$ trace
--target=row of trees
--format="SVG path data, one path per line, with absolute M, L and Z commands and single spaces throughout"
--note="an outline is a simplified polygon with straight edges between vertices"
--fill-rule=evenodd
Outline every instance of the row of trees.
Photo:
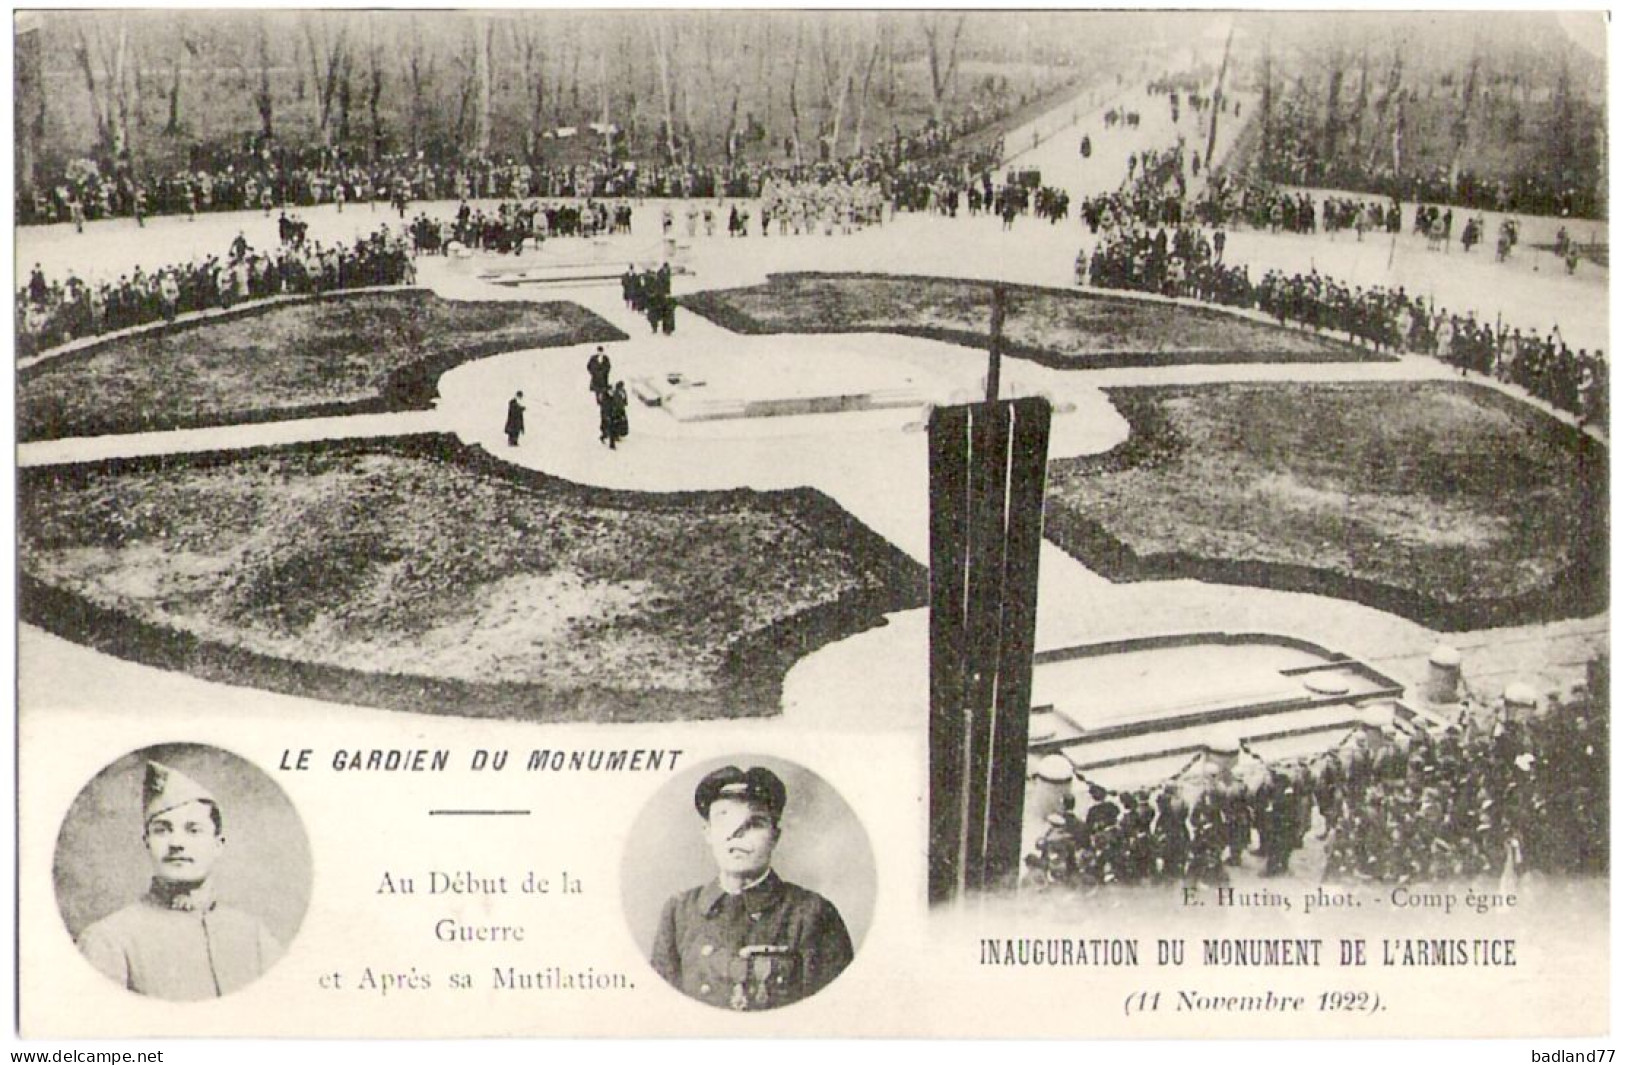
M 1554 16 L 1479 13 L 1471 16 L 1339 16 L 1312 21 L 1279 18 L 1249 26 L 1257 52 L 1251 80 L 1260 97 L 1255 163 L 1269 181 L 1329 184 L 1379 191 L 1380 179 L 1412 179 L 1450 190 L 1499 187 L 1546 190 L 1597 203 L 1604 183 L 1602 150 L 1606 92 L 1604 62 Z M 1601 19 L 1593 19 L 1600 44 Z
M 1014 18 L 974 12 L 861 12 L 729 11 L 579 12 L 232 11 L 58 11 L 25 16 L 19 26 L 19 132 L 35 139 L 28 154 L 159 164 L 176 161 L 197 146 L 257 141 L 342 147 L 369 155 L 402 150 L 436 155 L 539 157 L 574 146 L 548 143 L 570 127 L 600 150 L 611 126 L 640 151 L 654 146 L 668 160 L 734 158 L 744 151 L 831 154 L 859 151 L 875 137 L 984 99 L 1030 96 L 1056 83 L 1090 52 L 1090 36 L 1077 21 L 1042 13 Z M 38 84 L 29 86 L 30 51 Z

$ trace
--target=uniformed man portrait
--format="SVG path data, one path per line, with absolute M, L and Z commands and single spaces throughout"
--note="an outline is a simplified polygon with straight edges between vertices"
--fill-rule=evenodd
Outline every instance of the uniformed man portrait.
M 670 898 L 662 909 L 651 955 L 652 966 L 669 984 L 691 997 L 720 1008 L 747 1011 L 771 1009 L 794 1003 L 820 992 L 840 975 L 853 959 L 853 942 L 839 909 L 821 894 L 783 879 L 774 869 L 774 856 L 783 839 L 782 820 L 788 798 L 785 784 L 770 768 L 728 765 L 704 775 L 693 795 L 699 829 L 717 871 L 712 879 Z
M 286 917 L 293 902 L 300 917 L 308 894 L 308 854 L 301 830 L 295 847 L 280 847 L 262 839 L 248 849 L 254 860 L 287 853 L 287 859 L 248 869 L 234 852 L 237 831 L 286 823 L 293 813 L 272 783 L 244 788 L 244 806 L 254 808 L 238 822 L 229 799 L 241 779 L 233 763 L 247 764 L 212 748 L 196 748 L 187 772 L 158 759 L 165 751 L 139 752 L 134 766 L 116 763 L 83 791 L 65 826 L 58 854 L 58 894 L 79 950 L 94 968 L 128 991 L 170 1001 L 204 1000 L 230 994 L 258 980 L 281 959 L 290 929 Z M 86 864 L 122 862 L 134 854 L 133 841 L 144 855 L 145 889 L 133 892 L 126 886 L 122 905 L 108 906 L 105 888 L 98 899 L 86 899 L 86 890 L 102 876 L 127 886 L 137 874 L 133 869 L 99 873 Z M 304 883 L 283 882 L 284 900 L 272 910 L 281 935 L 258 909 L 264 895 L 277 891 L 276 879 L 302 879 Z M 264 786 L 276 791 L 276 800 L 267 808 Z M 139 778 L 139 799 L 131 794 L 134 774 Z M 81 914 L 100 913 L 77 928 Z

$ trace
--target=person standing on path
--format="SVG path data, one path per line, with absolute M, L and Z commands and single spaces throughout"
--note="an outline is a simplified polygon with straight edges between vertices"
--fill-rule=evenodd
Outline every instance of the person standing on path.
M 518 390 L 514 397 L 509 401 L 504 429 L 510 448 L 516 446 L 525 430 L 523 392 Z
M 601 403 L 603 395 L 610 390 L 611 361 L 600 344 L 586 364 L 590 380 L 589 389 Z
M 618 443 L 629 435 L 629 425 L 627 412 L 628 398 L 624 382 L 617 382 L 613 388 L 601 398 L 601 429 L 611 449 L 615 449 Z

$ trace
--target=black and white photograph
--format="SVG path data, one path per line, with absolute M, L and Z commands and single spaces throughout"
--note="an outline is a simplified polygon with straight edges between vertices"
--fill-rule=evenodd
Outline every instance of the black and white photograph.
M 260 979 L 278 963 L 300 925 L 310 897 L 312 872 L 308 843 L 298 815 L 276 784 L 260 769 L 228 751 L 191 744 L 169 744 L 137 751 L 115 761 L 85 785 L 63 824 L 56 851 L 54 878 L 64 926 L 88 962 L 123 990 L 170 1001 L 192 1001 L 228 995 Z
M 830 786 L 809 770 L 778 758 L 740 756 L 727 764 L 679 775 L 652 800 L 629 837 L 623 882 L 626 910 L 655 972 L 675 989 L 706 1005 L 740 1012 L 779 1009 L 819 993 L 846 971 L 870 921 L 876 888 L 874 860 L 862 822 Z M 663 902 L 654 899 L 661 889 L 670 890 Z
M 1582 1038 L 1611 1030 L 1611 987 L 1609 10 L 220 8 L 19 9 L 12 13 L 18 1020 L 23 1037 L 824 1037 L 1205 1039 Z M 284 862 L 261 836 L 271 791 L 312 820 Z M 157 924 L 228 911 L 242 918 L 202 955 Z M 86 962 L 137 994 L 104 1012 L 76 1010 Z M 118 764 L 91 811 L 69 784 Z M 281 1010 L 253 1006 L 273 962 Z M 195 752 L 230 749 L 241 773 Z

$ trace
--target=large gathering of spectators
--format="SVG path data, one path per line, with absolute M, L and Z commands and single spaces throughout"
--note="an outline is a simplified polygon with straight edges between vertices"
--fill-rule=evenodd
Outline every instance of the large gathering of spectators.
M 233 306 L 247 301 L 285 295 L 313 294 L 350 288 L 411 283 L 415 274 L 410 248 L 402 237 L 383 227 L 349 244 L 322 245 L 299 236 L 270 251 L 257 251 L 239 234 L 227 252 L 147 272 L 139 267 L 113 281 L 87 282 L 70 273 L 66 278 L 48 279 L 37 263 L 16 295 L 18 355 L 27 357 L 67 342 L 161 320 L 173 321 L 180 314 Z
M 133 179 L 126 174 L 104 178 L 92 163 L 18 202 L 20 224 L 41 224 L 163 214 L 194 216 L 213 211 L 260 210 L 383 202 L 403 207 L 406 202 L 493 199 L 757 198 L 769 184 L 874 184 L 901 210 L 927 210 L 932 193 L 945 182 L 962 183 L 967 175 L 997 168 L 1003 149 L 1001 138 L 967 150 L 934 125 L 912 136 L 900 133 L 861 154 L 841 159 L 808 163 L 755 161 L 707 164 L 614 163 L 607 161 L 555 166 L 483 161 L 436 164 L 393 156 L 368 164 L 346 162 L 338 153 L 322 152 L 311 164 L 284 167 L 275 155 L 239 160 L 220 170 L 187 171 L 155 180 Z
M 1432 355 L 1463 371 L 1478 372 L 1516 385 L 1587 424 L 1608 423 L 1608 365 L 1603 352 L 1571 348 L 1556 329 L 1544 334 L 1478 320 L 1474 314 L 1455 314 L 1400 286 L 1354 286 L 1317 272 L 1299 273 L 1271 270 L 1254 280 L 1246 266 L 1223 262 L 1224 230 L 1205 231 L 1189 226 L 1155 228 L 1134 223 L 1110 229 L 1087 256 L 1079 252 L 1078 281 L 1098 288 L 1141 291 L 1263 311 L 1279 321 L 1342 335 L 1376 350 Z
M 1490 177 L 1465 165 L 1453 169 L 1444 163 L 1405 167 L 1396 173 L 1389 153 L 1377 152 L 1358 160 L 1342 152 L 1329 159 L 1324 156 L 1323 124 L 1316 115 L 1316 108 L 1288 98 L 1277 103 L 1267 154 L 1258 159 L 1260 172 L 1269 180 L 1283 184 L 1337 189 L 1408 201 L 1425 201 L 1474 210 L 1590 218 L 1599 216 L 1598 187 L 1580 180 L 1572 171 L 1572 160 L 1538 159 L 1511 176 Z
M 768 183 L 874 183 L 903 210 L 924 210 L 919 197 L 944 179 L 962 183 L 966 175 L 996 168 L 1003 153 L 1002 137 L 971 148 L 965 145 L 1030 102 L 1024 95 L 971 99 L 959 111 L 907 132 L 897 128 L 860 153 L 838 156 L 827 138 L 817 140 L 816 158 L 806 159 L 794 139 L 786 139 L 783 161 L 730 157 L 727 161 L 702 162 L 691 157 L 627 159 L 622 146 L 588 162 L 550 164 L 509 158 L 430 160 L 421 154 L 397 153 L 361 160 L 343 149 L 262 144 L 198 155 L 191 166 L 164 175 L 137 174 L 126 157 L 110 168 L 81 158 L 17 199 L 18 224 L 37 224 L 220 211 L 293 209 L 331 204 L 480 199 L 756 198 Z M 1062 93 L 1076 84 L 1075 76 L 1050 89 Z
M 1243 746 L 1235 766 L 1208 776 L 1179 775 L 1162 785 L 1114 793 L 1096 783 L 1088 787 L 1088 803 L 1079 809 L 1070 802 L 1054 815 L 1024 859 L 1023 885 L 1030 890 L 1093 892 L 1111 885 L 1154 883 L 1223 884 L 1248 855 L 1259 858 L 1260 874 L 1342 882 L 1414 883 L 1541 873 L 1554 875 L 1606 873 L 1608 866 L 1608 724 L 1605 665 L 1582 694 L 1528 721 L 1465 704 L 1456 722 L 1444 728 L 1393 729 L 1374 742 L 1354 734 L 1322 755 L 1271 763 Z M 1324 844 L 1321 868 L 1293 865 L 1311 831 Z
M 1314 197 L 1260 183 L 1230 187 L 1223 177 L 1210 179 L 1205 194 L 1188 214 L 1208 228 L 1187 225 L 1186 154 L 1183 141 L 1165 150 L 1144 150 L 1129 158 L 1127 177 L 1117 191 L 1088 198 L 1080 206 L 1080 217 L 1099 241 L 1076 258 L 1076 282 L 1100 288 L 1140 291 L 1262 311 L 1279 321 L 1340 334 L 1376 350 L 1432 355 L 1462 370 L 1479 372 L 1516 385 L 1587 424 L 1607 424 L 1609 370 L 1603 352 L 1572 349 L 1555 329 L 1543 336 L 1448 311 L 1400 286 L 1352 286 L 1312 270 L 1305 274 L 1272 270 L 1255 279 L 1246 264 L 1225 261 L 1226 225 L 1240 222 L 1273 231 L 1335 233 L 1352 229 L 1360 240 L 1368 230 L 1398 234 L 1404 221 L 1400 203 L 1343 196 Z M 1414 227 L 1447 248 L 1453 235 L 1454 210 L 1432 203 L 1416 207 Z M 1482 216 L 1466 216 L 1459 234 L 1464 253 L 1491 239 Z M 1497 259 L 1505 259 L 1519 238 L 1516 220 L 1505 219 L 1495 235 Z M 1578 256 L 1565 232 L 1559 241 L 1570 263 Z

